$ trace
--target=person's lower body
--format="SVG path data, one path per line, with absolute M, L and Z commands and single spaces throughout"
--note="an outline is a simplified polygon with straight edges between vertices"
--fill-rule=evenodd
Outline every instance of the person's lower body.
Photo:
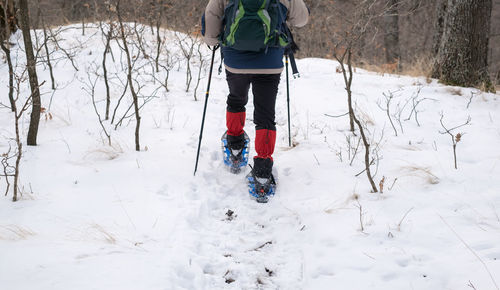
M 245 143 L 245 135 L 244 128 L 246 116 L 246 111 L 245 107 L 248 102 L 248 93 L 251 85 L 254 98 L 254 121 L 256 129 L 255 142 L 255 149 L 257 154 L 254 158 L 253 174 L 259 178 L 270 178 L 273 165 L 273 156 L 276 140 L 275 111 L 276 98 L 280 79 L 280 74 L 235 74 L 226 70 L 227 80 L 230 92 L 227 101 L 226 121 L 227 129 L 227 146 L 233 149 L 238 149 L 243 147 Z

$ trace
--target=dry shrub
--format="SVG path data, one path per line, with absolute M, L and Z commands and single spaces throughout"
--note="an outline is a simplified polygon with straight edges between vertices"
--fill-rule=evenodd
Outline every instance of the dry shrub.
M 96 160 L 113 160 L 117 158 L 124 152 L 123 149 L 120 144 L 115 141 L 110 147 L 106 145 L 103 147 L 96 148 L 92 150 L 89 150 L 84 157 L 85 159 L 92 158 Z
M 462 90 L 460 88 L 450 87 L 448 88 L 447 89 L 447 90 L 450 94 L 460 96 L 462 96 Z
M 383 76 L 386 74 L 398 74 L 398 63 L 375 64 L 372 63 L 374 62 L 366 61 L 361 61 L 356 63 L 356 66 L 367 71 L 374 72 Z
M 403 64 L 403 68 L 402 73 L 403 75 L 407 75 L 415 77 L 419 77 L 422 76 L 428 78 L 430 78 L 432 72 L 433 62 L 434 62 L 432 57 L 428 55 L 421 55 L 421 56 L 414 58 L 411 62 Z
M 12 241 L 25 240 L 29 237 L 35 235 L 35 233 L 29 229 L 21 226 L 15 225 L 9 225 L 5 226 L 0 226 L 0 240 L 8 240 Z
M 116 243 L 116 239 L 113 234 L 109 232 L 100 225 L 96 223 L 92 223 L 94 224 L 91 224 L 91 228 L 89 230 L 91 235 L 95 237 L 96 239 L 105 241 L 106 242 L 111 244 L 115 244 Z
M 360 118 L 366 125 L 370 125 L 374 126 L 375 124 L 375 122 L 373 118 L 362 108 L 361 107 L 357 106 L 356 110 L 358 113 Z
M 389 74 L 393 74 L 406 75 L 414 77 L 425 77 L 430 80 L 432 70 L 433 62 L 433 58 L 426 55 L 422 55 L 422 56 L 414 58 L 414 60 L 410 62 L 402 64 L 402 71 L 399 70 L 399 62 L 391 63 L 375 64 L 374 65 L 375 61 L 361 61 L 357 62 L 357 66 L 368 71 L 374 72 L 382 75 Z
M 430 168 L 426 167 L 414 166 L 406 166 L 401 168 L 402 170 L 407 172 L 406 176 L 410 176 L 419 177 L 425 180 L 427 183 L 432 184 L 437 184 L 441 181 L 440 180 L 437 176 L 432 173 Z
M 498 92 L 500 85 L 491 85 L 496 83 L 494 82 L 498 81 L 494 79 L 493 78 L 492 83 L 484 82 L 481 83 L 477 88 L 482 91 L 485 92 L 489 92 L 494 93 Z

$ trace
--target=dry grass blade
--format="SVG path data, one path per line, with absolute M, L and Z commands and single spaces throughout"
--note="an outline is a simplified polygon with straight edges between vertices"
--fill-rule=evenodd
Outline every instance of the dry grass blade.
M 492 281 L 492 282 L 497 290 L 500 290 L 500 289 L 494 278 L 485 262 L 481 259 L 477 253 L 463 240 L 460 236 L 446 221 L 441 215 L 438 215 L 446 226 L 451 230 L 454 234 L 463 244 L 481 263 L 490 277 Z
M 430 184 L 437 184 L 441 181 L 440 180 L 437 176 L 432 173 L 430 168 L 426 167 L 412 166 L 405 166 L 407 167 L 402 167 L 402 169 L 408 171 L 407 176 L 413 176 L 420 177 L 424 179 Z
M 5 226 L 0 226 L 0 240 L 8 240 L 12 241 L 25 240 L 29 237 L 37 234 L 28 228 L 16 225 L 9 225 Z

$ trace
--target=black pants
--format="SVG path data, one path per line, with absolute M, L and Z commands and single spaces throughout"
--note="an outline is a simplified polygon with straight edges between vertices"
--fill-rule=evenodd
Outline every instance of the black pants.
M 248 102 L 248 94 L 251 84 L 254 97 L 254 122 L 256 126 L 256 130 L 265 129 L 276 131 L 275 122 L 275 109 L 277 92 L 281 74 L 235 74 L 226 70 L 226 77 L 230 92 L 227 101 L 227 111 L 233 113 L 245 112 L 245 107 Z

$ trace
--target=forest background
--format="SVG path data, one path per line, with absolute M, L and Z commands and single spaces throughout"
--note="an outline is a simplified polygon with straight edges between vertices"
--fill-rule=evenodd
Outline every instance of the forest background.
M 416 75 L 431 75 L 433 59 L 433 48 L 438 17 L 438 1 L 428 0 L 399 0 L 391 17 L 397 16 L 397 28 L 388 24 L 387 17 L 375 18 L 365 34 L 353 60 L 357 66 L 375 70 L 393 72 L 396 63 L 403 74 Z M 311 11 L 310 24 L 293 32 L 300 47 L 299 57 L 309 57 L 332 58 L 332 50 L 334 38 L 330 37 L 333 32 L 341 32 L 347 19 L 354 13 L 355 6 L 349 0 L 304 0 Z M 145 1 L 121 0 L 126 21 L 137 22 L 154 26 L 159 18 L 163 27 L 187 33 L 197 33 L 200 29 L 200 19 L 208 0 L 185 0 L 181 1 L 169 0 L 149 0 Z M 57 26 L 72 23 L 81 23 L 96 22 L 107 19 L 109 14 L 108 1 L 102 0 L 38 0 L 29 1 L 33 28 L 40 28 L 43 20 L 47 25 Z M 493 83 L 500 84 L 500 0 L 492 0 L 492 9 L 488 59 L 490 76 Z M 395 46 L 396 53 L 388 51 L 387 35 L 397 35 L 398 41 Z

